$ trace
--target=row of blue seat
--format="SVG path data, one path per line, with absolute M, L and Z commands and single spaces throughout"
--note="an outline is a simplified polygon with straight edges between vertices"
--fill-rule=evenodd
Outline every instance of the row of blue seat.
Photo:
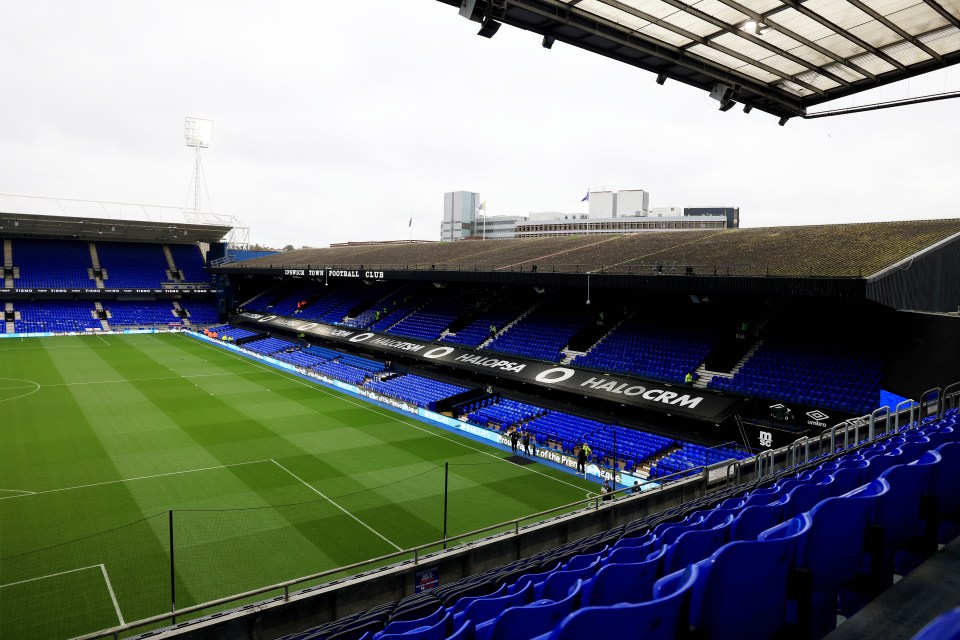
M 579 555 L 546 554 L 532 560 L 526 568 L 512 568 L 442 589 L 434 596 L 423 594 L 338 627 L 320 627 L 288 639 L 360 638 L 386 640 L 394 638 L 496 640 L 580 638 L 604 629 L 648 639 L 684 637 L 690 630 L 701 637 L 757 639 L 774 637 L 790 629 L 795 636 L 819 640 L 835 626 L 837 610 L 850 615 L 893 582 L 893 573 L 911 569 L 899 560 L 906 552 L 934 553 L 939 542 L 955 537 L 960 519 L 960 440 L 955 413 L 945 421 L 890 438 L 781 479 L 770 486 L 751 490 L 677 519 L 613 530 Z

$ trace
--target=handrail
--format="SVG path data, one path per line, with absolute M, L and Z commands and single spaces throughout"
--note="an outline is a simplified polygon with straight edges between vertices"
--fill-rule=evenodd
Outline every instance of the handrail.
M 78 637 L 73 640 L 94 640 L 107 637 L 118 639 L 121 633 L 142 627 L 167 621 L 174 621 L 177 617 L 246 599 L 258 595 L 282 589 L 284 602 L 291 598 L 290 587 L 347 571 L 379 563 L 413 553 L 413 559 L 393 565 L 412 563 L 416 566 L 422 559 L 433 555 L 420 556 L 419 551 L 443 545 L 443 549 L 434 553 L 452 553 L 490 538 L 464 542 L 447 550 L 445 544 L 455 538 L 444 538 L 439 540 L 371 559 L 267 586 L 174 611 L 169 612 Z M 889 435 L 890 406 L 884 406 L 867 415 L 849 419 L 823 431 L 816 437 L 818 457 L 824 454 L 823 439 L 829 435 L 831 455 L 837 452 L 836 445 L 837 429 L 844 429 L 844 449 L 849 448 L 849 432 L 854 430 L 854 447 L 859 444 L 859 428 L 867 421 L 869 425 L 868 442 L 883 436 L 877 435 L 874 427 L 878 412 L 884 412 L 884 436 Z M 520 523 L 582 505 L 592 506 L 594 510 L 615 505 L 613 499 L 606 501 L 597 495 L 520 518 L 507 521 L 456 536 L 460 540 L 513 525 L 512 535 L 520 535 Z M 770 474 L 774 472 L 777 454 L 792 456 L 791 463 L 796 464 L 796 451 L 803 445 L 805 463 L 810 461 L 810 437 L 802 436 L 786 446 L 761 452 L 754 457 L 755 479 L 762 479 L 765 460 L 770 459 Z M 957 392 L 950 395 L 960 403 L 960 380 L 942 390 L 938 387 L 924 393 L 920 402 L 905 400 L 897 405 L 894 414 L 894 431 L 899 430 L 899 419 L 906 408 L 909 412 L 911 426 L 915 407 L 926 408 L 927 398 L 932 392 L 936 396 L 938 420 L 943 417 L 946 394 L 956 388 Z M 659 484 L 653 491 L 662 491 L 671 477 L 678 476 L 673 482 L 696 479 L 689 473 L 700 469 L 700 475 L 708 478 L 709 466 L 699 466 L 673 473 L 656 480 Z M 725 465 L 728 482 L 732 473 L 740 484 L 743 459 Z M 612 491 L 612 495 L 625 494 L 629 497 L 637 497 L 646 493 L 632 495 L 631 486 Z M 923 411 L 921 410 L 917 426 L 923 421 Z M 525 528 L 547 521 L 542 519 Z M 564 515 L 568 517 L 576 515 L 575 511 Z
M 387 566 L 416 565 L 433 554 L 420 555 L 420 551 L 441 546 L 453 540 L 461 540 L 496 530 L 513 527 L 513 532 L 503 532 L 499 535 L 519 535 L 522 529 L 546 522 L 545 516 L 561 511 L 566 511 L 581 505 L 597 510 L 614 506 L 614 498 L 605 501 L 598 495 L 522 517 L 506 521 L 452 537 L 445 538 L 374 558 L 266 586 L 131 622 L 77 637 L 72 640 L 93 640 L 109 637 L 119 639 L 120 634 L 146 626 L 169 621 L 175 624 L 176 618 L 282 589 L 284 601 L 288 601 L 291 596 L 290 587 L 363 567 L 380 564 L 381 562 L 413 554 L 413 558 Z M 660 485 L 649 491 L 661 491 L 667 483 L 661 482 L 678 475 L 670 483 L 696 479 L 690 472 L 698 469 L 707 474 L 710 467 L 701 466 L 683 470 L 655 480 Z M 434 553 L 440 554 L 455 552 L 465 547 L 470 547 L 495 536 L 489 536 L 483 539 L 464 542 L 454 547 L 440 549 Z M 627 498 L 635 498 L 650 492 L 633 494 L 630 486 L 610 492 L 614 496 L 625 493 Z M 522 528 L 519 523 L 536 518 L 540 520 Z M 576 510 L 564 515 L 573 516 L 577 514 Z M 281 598 L 277 595 L 273 600 Z

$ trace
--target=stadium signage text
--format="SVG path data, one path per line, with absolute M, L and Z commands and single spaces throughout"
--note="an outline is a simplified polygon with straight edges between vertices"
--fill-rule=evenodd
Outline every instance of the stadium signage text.
M 496 354 L 477 352 L 469 348 L 448 346 L 409 338 L 405 339 L 362 330 L 290 318 L 245 312 L 240 314 L 242 319 L 338 342 L 359 343 L 375 348 L 382 353 L 410 356 L 433 362 L 437 362 L 468 371 L 494 373 L 499 377 L 530 384 L 559 389 L 577 394 L 671 414 L 714 421 L 741 401 L 737 398 L 707 393 L 684 387 L 611 376 L 561 365 L 515 357 L 505 358 Z
M 328 270 L 322 269 L 283 269 L 283 276 L 300 277 L 335 277 L 377 279 L 384 279 L 384 271 L 341 270 L 333 269 Z

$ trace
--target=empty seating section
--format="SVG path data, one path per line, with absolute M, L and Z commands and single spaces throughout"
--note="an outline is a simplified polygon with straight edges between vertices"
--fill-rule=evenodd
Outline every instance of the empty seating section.
M 371 328 L 374 323 L 384 319 L 395 311 L 405 299 L 409 300 L 409 292 L 415 288 L 402 285 L 401 286 L 383 297 L 376 300 L 371 306 L 354 317 L 345 321 L 344 324 L 347 326 L 366 329 Z M 403 317 L 398 315 L 396 319 Z
M 293 292 L 286 292 L 277 297 L 273 297 L 269 293 L 262 295 L 247 305 L 247 310 L 263 312 L 284 316 L 297 316 L 298 304 L 304 307 L 323 292 L 323 283 L 310 282 L 296 288 Z
M 616 453 L 617 459 L 626 461 L 625 468 L 632 469 L 640 466 L 641 462 L 656 455 L 677 444 L 673 439 L 624 427 L 619 427 L 582 417 L 564 413 L 551 411 L 529 424 L 536 433 L 538 442 L 544 445 L 552 445 L 560 450 L 570 454 L 574 453 L 584 442 L 588 443 L 593 453 L 592 462 L 602 463 L 606 458 L 614 459 L 614 449 L 613 434 L 615 429 L 617 434 Z
M 715 378 L 707 385 L 710 389 L 757 397 L 771 398 L 862 414 L 868 413 L 877 408 L 880 394 L 881 366 L 879 359 L 866 356 L 832 354 L 822 350 L 818 352 L 794 345 L 763 344 L 731 379 Z
M 174 309 L 170 301 L 114 301 L 103 302 L 103 308 L 110 312 L 108 322 L 112 326 L 135 325 L 139 326 L 148 325 L 181 325 L 183 320 L 174 313 Z
M 680 449 L 660 459 L 651 466 L 649 474 L 650 479 L 661 478 L 684 471 L 689 471 L 694 474 L 700 472 L 698 468 L 715 464 L 729 459 L 744 459 L 748 455 L 741 451 L 724 447 L 708 448 L 697 444 L 685 443 Z
M 545 414 L 546 410 L 540 407 L 509 399 L 500 398 L 493 402 L 485 403 L 478 403 L 474 406 L 465 408 L 469 421 L 484 426 L 495 425 L 502 429 L 523 423 Z
M 109 289 L 128 288 L 140 288 L 157 289 L 161 287 L 161 283 L 170 281 L 167 271 L 169 267 L 161 245 L 144 243 L 97 242 L 96 246 L 101 267 L 106 270 L 105 287 Z
M 652 321 L 628 319 L 609 333 L 584 356 L 579 357 L 572 361 L 574 365 L 600 369 L 683 384 L 686 373 L 695 371 L 704 360 L 715 342 L 714 336 L 709 330 L 678 327 L 674 327 Z
M 434 300 L 404 318 L 386 330 L 388 334 L 404 336 L 426 340 L 437 340 L 441 334 L 463 311 L 465 306 L 463 302 L 458 302 L 443 298 Z
M 427 407 L 439 400 L 464 392 L 466 388 L 413 374 L 407 374 L 380 381 L 371 381 L 365 386 L 371 391 L 419 406 Z
M 519 639 L 523 638 L 580 639 L 606 631 L 645 639 L 690 637 L 761 639 L 778 636 L 821 639 L 835 627 L 838 611 L 848 617 L 892 583 L 892 574 L 910 571 L 898 563 L 907 550 L 926 558 L 950 538 L 941 523 L 960 520 L 960 430 L 956 430 L 956 412 L 951 410 L 943 421 L 873 443 L 862 450 L 834 456 L 765 487 L 728 492 L 725 501 L 709 496 L 667 512 L 551 549 L 426 592 L 290 636 L 284 640 L 340 638 L 428 638 Z M 925 630 L 923 638 L 953 637 L 960 614 L 953 612 Z
M 302 316 L 306 319 L 313 319 L 332 324 L 341 324 L 349 312 L 355 308 L 370 304 L 384 292 L 381 283 L 364 284 L 360 282 L 336 288 L 328 287 L 329 292 L 305 308 L 302 312 Z
M 257 334 L 253 332 L 242 328 L 236 328 L 229 325 L 221 325 L 219 326 L 211 327 L 208 329 L 211 334 L 216 334 L 217 336 L 221 340 L 226 337 L 236 340 L 254 336 Z
M 271 337 L 264 338 L 244 343 L 243 348 L 265 355 L 271 355 L 284 350 L 297 348 L 296 344 L 283 340 Z
M 219 316 L 216 308 L 212 302 L 202 300 L 179 301 L 180 308 L 186 309 L 189 315 L 188 320 L 193 324 L 213 324 L 218 322 Z
M 555 362 L 559 362 L 562 356 L 561 351 L 586 322 L 586 315 L 571 310 L 568 304 L 548 304 L 535 310 L 507 330 L 500 333 L 485 349 L 493 351 Z
M 92 265 L 89 243 L 80 241 L 23 239 L 13 239 L 12 244 L 13 265 L 19 268 L 19 278 L 15 278 L 14 285 L 16 289 L 57 288 L 91 289 L 96 287 L 95 281 L 90 278 L 89 270 Z
M 445 335 L 441 341 L 477 348 L 491 336 L 491 328 L 497 331 L 502 329 L 519 315 L 519 311 L 525 309 L 529 302 L 517 300 L 516 296 L 512 296 L 506 291 L 495 291 L 496 300 L 466 325 L 458 329 L 455 335 Z
M 197 244 L 169 244 L 168 246 L 177 268 L 183 275 L 183 281 L 194 283 L 208 283 L 212 281 L 211 275 L 205 270 L 203 257 Z
M 394 296 L 390 304 L 384 306 L 378 310 L 374 310 L 374 322 L 369 327 L 370 331 L 385 332 L 392 326 L 407 317 L 429 300 L 432 293 L 421 288 L 413 290 L 402 296 Z
M 14 301 L 14 309 L 20 313 L 20 319 L 14 321 L 14 328 L 16 333 L 48 332 L 81 332 L 91 329 L 102 329 L 101 322 L 93 317 L 94 307 L 93 302 L 80 302 L 51 300 L 42 302 L 28 301 Z

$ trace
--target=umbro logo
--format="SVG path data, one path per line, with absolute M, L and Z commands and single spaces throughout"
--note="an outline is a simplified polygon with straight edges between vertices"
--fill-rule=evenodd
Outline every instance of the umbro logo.
M 814 410 L 806 413 L 806 415 L 812 419 L 816 421 L 821 422 L 827 420 L 830 416 L 818 410 Z

